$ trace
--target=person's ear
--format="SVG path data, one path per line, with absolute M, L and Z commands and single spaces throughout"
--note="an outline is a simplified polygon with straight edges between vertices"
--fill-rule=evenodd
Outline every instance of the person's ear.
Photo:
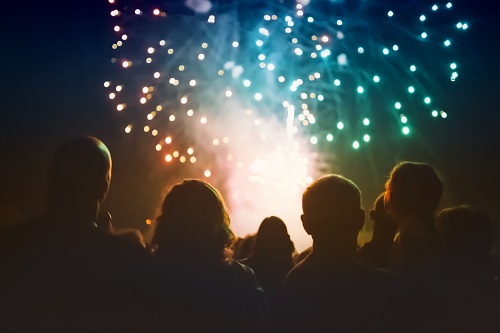
M 311 235 L 311 228 L 310 221 L 306 215 L 304 214 L 302 214 L 301 217 L 302 224 L 304 229 L 308 235 Z
M 370 219 L 373 221 L 377 220 L 376 219 L 376 211 L 373 209 L 371 209 L 369 213 Z

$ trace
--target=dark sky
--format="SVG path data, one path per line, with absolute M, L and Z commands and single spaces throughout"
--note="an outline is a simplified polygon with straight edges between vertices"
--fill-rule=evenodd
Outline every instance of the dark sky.
M 154 207 L 162 200 L 158 195 L 169 174 L 159 169 L 156 160 L 144 152 L 142 144 L 124 137 L 122 125 L 107 99 L 102 84 L 110 75 L 111 44 L 114 39 L 107 0 L 71 1 L 9 1 L 1 3 L 0 34 L 2 46 L 0 50 L 1 82 L 0 151 L 2 155 L 0 170 L 0 200 L 14 204 L 27 218 L 42 212 L 45 187 L 45 174 L 51 151 L 63 139 L 80 134 L 90 134 L 99 137 L 110 147 L 115 163 L 114 178 L 107 206 L 123 225 L 132 225 L 154 215 Z M 448 97 L 449 120 L 438 127 L 422 125 L 421 133 L 425 141 L 414 141 L 396 148 L 379 146 L 372 154 L 340 154 L 338 164 L 341 172 L 356 181 L 364 192 L 364 202 L 372 202 L 378 193 L 392 165 L 400 159 L 418 160 L 433 163 L 443 176 L 447 190 L 446 204 L 470 203 L 486 209 L 496 220 L 500 220 L 500 142 L 498 138 L 500 126 L 499 87 L 498 41 L 500 32 L 496 5 L 489 1 L 454 1 L 472 25 L 460 43 L 461 57 L 466 60 L 460 70 L 460 79 Z

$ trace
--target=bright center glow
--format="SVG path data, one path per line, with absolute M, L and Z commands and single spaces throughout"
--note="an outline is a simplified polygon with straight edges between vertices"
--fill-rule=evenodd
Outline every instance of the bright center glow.
M 468 65 L 455 52 L 460 50 L 460 38 L 469 27 L 464 18 L 455 16 L 467 12 L 450 10 L 452 4 L 415 2 L 416 6 L 393 6 L 399 11 L 397 16 L 386 2 L 381 12 L 378 1 L 324 0 L 295 0 L 287 12 L 280 9 L 286 1 L 261 7 L 256 16 L 244 17 L 245 25 L 234 12 L 215 9 L 201 12 L 200 8 L 210 7 L 216 2 L 205 0 L 188 0 L 183 2 L 195 12 L 177 21 L 167 2 L 158 2 L 155 8 L 143 1 L 107 0 L 113 3 L 109 27 L 115 39 L 106 46 L 112 57 L 111 62 L 121 73 L 105 82 L 105 97 L 109 97 L 112 108 L 122 112 L 117 119 L 126 133 L 141 132 L 165 169 L 176 167 L 189 178 L 210 177 L 216 187 L 223 189 L 231 211 L 234 229 L 238 236 L 254 233 L 263 217 L 273 214 L 282 217 L 289 227 L 292 238 L 301 249 L 310 244 L 310 238 L 303 232 L 300 220 L 300 196 L 325 161 L 335 161 L 335 154 L 342 149 L 360 149 L 359 153 L 372 153 L 371 134 L 378 147 L 393 137 L 394 125 L 400 137 L 410 134 L 410 120 L 422 125 L 429 118 L 446 118 L 447 114 L 439 109 L 440 100 L 430 100 L 442 79 L 457 80 L 459 67 Z M 360 4 L 352 11 L 348 8 L 350 3 Z M 212 12 L 220 13 L 216 21 Z M 244 7 L 253 1 L 242 1 Z

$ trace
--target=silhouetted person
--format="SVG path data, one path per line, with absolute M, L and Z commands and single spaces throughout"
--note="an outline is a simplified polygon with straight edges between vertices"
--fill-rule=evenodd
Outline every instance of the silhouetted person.
M 500 328 L 500 292 L 498 282 L 490 274 L 490 253 L 493 242 L 494 234 L 493 222 L 485 213 L 469 206 L 460 206 L 443 210 L 437 217 L 437 227 L 442 240 L 446 267 L 446 284 L 450 291 L 448 308 L 448 322 L 450 331 L 459 332 L 497 332 Z
M 489 266 L 490 253 L 494 238 L 494 230 L 492 220 L 483 212 L 468 206 L 460 206 L 446 209 L 439 213 L 436 224 L 440 235 L 446 260 L 454 271 L 460 270 L 461 274 L 487 275 Z
M 386 210 L 395 220 L 400 228 L 396 238 L 396 246 L 400 248 L 401 264 L 402 268 L 406 270 L 424 270 L 430 265 L 434 265 L 440 256 L 440 247 L 438 234 L 435 225 L 435 218 L 443 191 L 443 184 L 433 168 L 428 164 L 412 162 L 399 162 L 392 170 L 390 176 L 385 185 L 386 189 L 384 200 Z
M 253 269 L 262 287 L 271 307 L 275 308 L 280 298 L 282 286 L 287 275 L 294 265 L 292 257 L 294 246 L 291 240 L 284 222 L 279 218 L 275 216 L 264 218 L 259 228 L 256 236 L 252 255 L 241 262 Z
M 371 241 L 365 244 L 362 248 L 358 250 L 358 258 L 363 262 L 374 266 L 386 268 L 387 266 L 387 261 L 393 246 L 394 239 L 398 226 L 393 217 L 390 216 L 386 211 L 384 205 L 384 192 L 377 197 L 372 210 L 370 210 L 370 217 L 374 223 L 373 228 L 373 235 Z
M 283 299 L 283 309 L 284 323 L 288 331 L 301 332 L 381 332 L 390 328 L 388 319 L 398 314 L 388 311 L 394 304 L 392 289 L 394 281 L 387 272 L 361 263 L 356 258 L 357 236 L 364 223 L 364 211 L 361 206 L 361 193 L 357 186 L 351 181 L 341 176 L 331 174 L 320 178 L 311 184 L 303 193 L 302 202 L 303 213 L 301 217 L 305 231 L 313 237 L 313 250 L 307 257 L 293 268 L 286 278 Z
M 251 234 L 241 238 L 237 238 L 233 245 L 234 249 L 233 258 L 235 260 L 239 260 L 248 258 L 252 253 L 255 240 L 256 234 Z
M 402 273 L 405 287 L 404 302 L 399 307 L 407 309 L 406 313 L 408 325 L 406 329 L 419 332 L 439 327 L 443 322 L 446 302 L 446 286 L 444 280 L 442 254 L 439 237 L 435 224 L 435 219 L 437 211 L 443 192 L 443 185 L 435 170 L 428 164 L 413 162 L 400 162 L 392 170 L 385 186 L 384 204 L 387 211 L 395 220 L 398 225 L 398 232 L 395 239 L 390 266 Z
M 140 307 L 137 296 L 141 292 L 135 287 L 139 280 L 145 253 L 140 246 L 135 246 L 98 228 L 96 220 L 109 187 L 111 178 L 111 159 L 109 151 L 101 141 L 92 137 L 80 137 L 66 142 L 57 148 L 53 156 L 49 171 L 49 183 L 47 199 L 47 210 L 45 214 L 3 234 L 0 240 L 0 265 L 2 273 L 0 277 L 0 312 L 2 332 L 109 332 L 135 330 L 130 312 L 136 312 Z
M 229 249 L 234 237 L 229 225 L 230 220 L 221 195 L 212 185 L 200 180 L 187 180 L 174 186 L 165 198 L 153 240 L 157 247 L 155 257 L 160 285 L 158 297 L 165 312 L 158 316 L 171 316 L 175 320 L 164 323 L 167 329 L 198 332 L 223 332 L 237 330 L 243 332 L 257 332 L 261 326 L 265 310 L 265 298 L 262 290 L 250 268 L 231 259 Z

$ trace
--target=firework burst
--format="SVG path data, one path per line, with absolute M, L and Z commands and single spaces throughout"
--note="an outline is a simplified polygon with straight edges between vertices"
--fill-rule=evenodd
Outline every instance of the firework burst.
M 231 194 L 229 201 L 240 233 L 254 232 L 257 224 L 266 215 L 272 214 L 297 221 L 300 214 L 300 194 L 314 176 L 324 150 L 343 149 L 369 149 L 371 140 L 384 140 L 396 133 L 404 137 L 413 134 L 412 120 L 416 118 L 444 119 L 448 114 L 439 107 L 439 86 L 459 78 L 453 46 L 460 35 L 469 28 L 468 23 L 455 19 L 453 3 L 379 2 L 364 0 L 264 2 L 188 0 L 168 2 L 158 6 L 142 4 L 135 6 L 133 1 L 109 0 L 116 38 L 112 46 L 116 53 L 111 62 L 119 69 L 113 79 L 103 83 L 117 111 L 123 114 L 125 133 L 143 132 L 151 137 L 151 145 L 168 165 L 183 165 L 190 176 L 211 178 L 224 181 Z M 301 227 L 291 233 L 302 232 Z

